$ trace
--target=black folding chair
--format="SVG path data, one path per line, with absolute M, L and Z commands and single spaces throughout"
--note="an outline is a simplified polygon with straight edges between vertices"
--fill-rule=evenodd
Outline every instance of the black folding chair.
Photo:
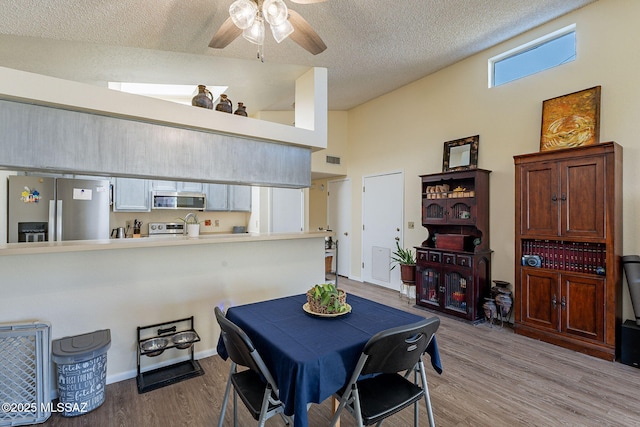
M 284 414 L 284 405 L 279 399 L 278 387 L 260 355 L 244 331 L 225 317 L 224 313 L 217 307 L 214 310 L 216 318 L 221 328 L 222 337 L 229 356 L 232 362 L 221 410 L 218 426 L 222 427 L 231 387 L 233 384 L 234 426 L 237 426 L 237 396 L 239 396 L 259 426 L 264 426 L 266 420 L 277 414 L 281 415 L 287 425 L 291 423 L 291 418 Z M 237 366 L 247 367 L 246 370 L 238 371 Z
M 414 408 L 414 425 L 418 427 L 418 402 L 424 396 L 430 426 L 435 426 L 426 377 L 425 368 L 422 357 L 440 324 L 439 317 L 433 317 L 413 324 L 385 330 L 372 337 L 365 346 L 348 383 L 334 395 L 340 402 L 331 424 L 333 427 L 339 419 L 341 413 L 345 408 L 355 417 L 358 426 L 381 425 L 383 420 L 413 404 Z M 421 379 L 421 384 L 418 383 L 418 374 Z M 409 378 L 414 374 L 413 381 Z

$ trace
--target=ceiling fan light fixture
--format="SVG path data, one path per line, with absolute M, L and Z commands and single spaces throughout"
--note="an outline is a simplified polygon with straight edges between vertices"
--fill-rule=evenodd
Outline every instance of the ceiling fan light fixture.
M 244 30 L 250 27 L 254 24 L 258 9 L 257 4 L 250 0 L 236 0 L 229 8 L 229 14 L 234 24 L 239 28 Z
M 262 45 L 264 43 L 265 31 L 264 21 L 263 18 L 258 16 L 250 27 L 243 30 L 243 37 L 250 42 L 258 45 Z
M 294 32 L 294 28 L 291 23 L 287 19 L 281 24 L 276 26 L 272 25 L 271 29 L 274 39 L 279 43 L 281 42 Z
M 262 12 L 265 19 L 271 26 L 277 26 L 282 24 L 287 21 L 288 15 L 288 10 L 286 5 L 283 0 L 265 0 L 262 6 Z

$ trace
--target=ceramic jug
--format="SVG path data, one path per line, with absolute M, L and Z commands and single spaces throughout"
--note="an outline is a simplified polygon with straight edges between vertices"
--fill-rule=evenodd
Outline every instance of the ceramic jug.
M 195 106 L 209 109 L 213 109 L 213 97 L 210 91 L 206 89 L 206 85 L 198 85 L 198 93 L 192 99 L 192 105 Z
M 233 113 L 236 115 L 247 117 L 246 107 L 242 102 L 238 102 L 236 111 Z
M 216 107 L 216 110 L 219 111 L 230 113 L 232 113 L 232 104 L 231 100 L 229 100 L 226 94 L 221 94 L 220 97 L 220 101 Z

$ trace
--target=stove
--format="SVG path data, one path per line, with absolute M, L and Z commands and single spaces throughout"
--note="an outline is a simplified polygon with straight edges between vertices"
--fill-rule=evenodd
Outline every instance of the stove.
M 163 222 L 159 223 L 149 223 L 149 237 L 166 236 L 183 236 L 185 231 L 184 223 L 176 223 Z

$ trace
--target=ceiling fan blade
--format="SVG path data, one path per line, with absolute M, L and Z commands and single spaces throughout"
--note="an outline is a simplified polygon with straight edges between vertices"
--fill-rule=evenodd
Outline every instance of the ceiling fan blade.
M 320 37 L 311 26 L 303 17 L 293 10 L 289 9 L 289 20 L 294 28 L 294 32 L 288 37 L 315 56 L 316 55 L 324 51 L 327 47 Z
M 209 42 L 209 47 L 219 49 L 225 48 L 228 45 L 240 35 L 242 34 L 242 30 L 237 27 L 229 16 L 220 27 L 213 37 L 210 43 Z
M 326 1 L 327 0 L 290 0 L 291 2 L 301 4 L 309 4 L 318 3 Z

